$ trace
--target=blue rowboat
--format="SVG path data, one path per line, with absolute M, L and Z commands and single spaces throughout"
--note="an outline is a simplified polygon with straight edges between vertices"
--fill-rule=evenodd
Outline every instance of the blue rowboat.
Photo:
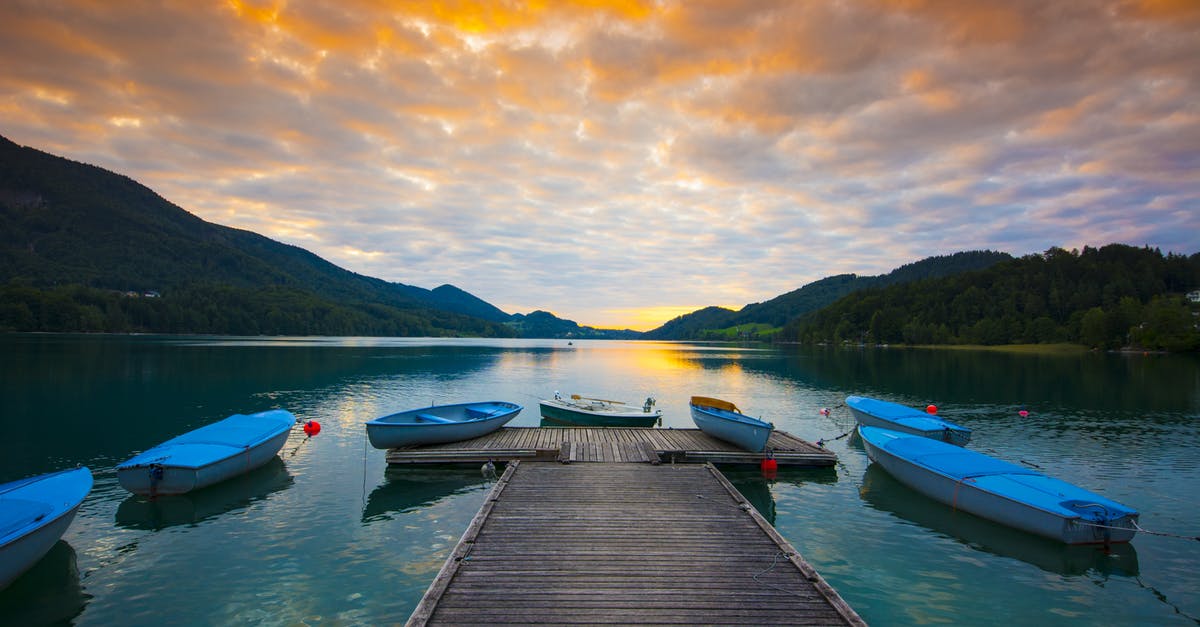
M 286 410 L 278 409 L 247 415 L 237 414 L 166 441 L 133 457 L 117 466 L 117 476 L 121 486 L 132 493 L 148 496 L 183 494 L 236 476 L 263 465 L 272 459 L 284 445 L 297 418 Z
M 970 429 L 935 417 L 922 411 L 903 405 L 871 398 L 856 396 L 848 396 L 845 401 L 859 425 L 883 428 L 939 440 L 964 447 L 969 441 L 972 433 Z
M 1020 466 L 973 451 L 925 437 L 869 426 L 859 426 L 858 431 L 870 459 L 881 466 L 900 482 L 911 488 L 947 505 L 999 523 L 1068 544 L 1126 543 L 1135 535 L 1138 512 L 1072 484 Z
M 731 443 L 750 452 L 762 452 L 774 428 L 774 424 L 744 415 L 733 403 L 719 399 L 699 396 L 692 396 L 690 402 L 690 407 L 692 419 L 701 431 L 711 436 Z
M 82 467 L 18 480 L 0 485 L 0 589 L 4 588 L 39 561 L 61 537 L 72 521 L 82 501 L 92 489 L 93 478 L 89 468 Z
M 425 407 L 404 411 L 380 417 L 366 423 L 367 434 L 372 447 L 382 449 L 451 442 L 472 439 L 493 432 L 515 417 L 523 408 L 517 404 L 500 401 L 488 401 Z

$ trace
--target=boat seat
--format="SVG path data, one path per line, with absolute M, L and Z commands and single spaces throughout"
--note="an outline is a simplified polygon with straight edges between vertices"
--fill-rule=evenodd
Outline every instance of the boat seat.
M 415 416 L 418 421 L 425 421 L 435 423 L 440 423 L 444 424 L 456 422 L 455 421 L 431 414 L 423 413 L 419 413 Z

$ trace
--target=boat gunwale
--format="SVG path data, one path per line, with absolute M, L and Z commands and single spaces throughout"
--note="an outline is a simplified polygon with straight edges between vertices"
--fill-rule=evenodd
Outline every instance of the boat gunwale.
M 690 404 L 691 407 L 714 418 L 767 429 L 773 431 L 775 428 L 773 423 L 739 412 L 734 412 L 715 407 L 704 405 Z
M 116 467 L 117 471 L 130 470 L 159 466 L 166 468 L 173 468 L 197 471 L 225 462 L 240 455 L 248 453 L 270 442 L 270 440 L 286 434 L 284 440 L 280 445 L 280 450 L 290 436 L 292 431 L 290 425 L 288 429 L 275 433 L 269 437 L 252 445 L 241 446 L 212 443 L 182 443 L 169 446 L 186 446 L 190 445 L 213 446 L 225 446 L 236 450 L 231 453 L 199 465 L 174 462 L 169 461 L 170 455 L 135 464 L 124 463 Z
M 89 467 L 80 466 L 13 481 L 22 483 L 13 489 L 18 489 L 34 485 L 44 480 L 56 479 L 72 473 L 80 473 L 80 479 L 73 479 L 67 484 L 72 490 L 69 502 L 74 504 L 61 507 L 57 505 L 62 499 L 57 497 L 53 503 L 37 499 L 23 498 L 19 500 L 44 503 L 50 508 L 49 515 L 44 515 L 28 524 L 16 528 L 4 537 L 0 537 L 0 551 L 25 538 L 69 516 L 73 517 L 94 486 L 94 477 Z M 77 483 L 81 487 L 86 484 L 81 478 L 87 476 L 86 487 L 76 502 L 74 491 Z
M 1035 470 L 1018 468 L 1019 473 L 999 472 L 982 473 L 964 476 L 961 479 L 920 462 L 907 457 L 903 457 L 863 436 L 859 426 L 859 437 L 872 447 L 886 454 L 893 459 L 918 467 L 922 470 L 966 488 L 1016 504 L 1028 509 L 1039 511 L 1067 521 L 1079 520 L 1089 524 L 1102 522 L 1083 519 L 1083 515 L 1072 510 L 1057 511 L 990 489 L 970 480 L 978 477 L 999 476 L 1033 476 L 1057 480 L 1104 500 L 1125 507 L 1131 511 L 1114 518 L 1104 519 L 1105 523 L 1118 522 L 1127 518 L 1136 518 L 1140 516 L 1139 512 L 1080 486 Z M 864 427 L 882 431 L 891 431 L 906 437 L 922 437 L 882 428 L 882 427 Z M 960 449 L 986 457 L 990 457 L 968 449 Z M 902 481 L 906 486 L 918 492 L 922 492 Z
M 622 409 L 604 410 L 592 410 L 563 399 L 539 399 L 539 407 L 549 406 L 556 409 L 583 414 L 589 416 L 612 418 L 661 418 L 664 410 L 656 409 L 648 412 L 636 406 L 623 403 L 621 405 L 628 407 L 628 411 Z M 608 406 L 614 407 L 614 403 L 608 401 Z
M 854 413 L 863 413 L 881 421 L 889 422 L 903 426 L 915 432 L 919 431 L 925 433 L 937 433 L 948 429 L 953 432 L 965 433 L 969 438 L 973 433 L 972 429 L 944 419 L 934 414 L 922 413 L 917 409 L 902 404 L 875 398 L 855 395 L 845 397 L 845 405 Z M 882 415 L 857 406 L 863 401 L 897 407 L 906 410 L 906 415 L 894 416 Z M 906 419 L 926 420 L 945 425 L 939 429 L 928 430 L 917 426 L 907 424 L 901 421 Z
M 233 444 L 222 442 L 190 441 L 172 443 L 173 440 L 183 437 L 197 430 L 216 425 L 235 416 L 249 416 L 257 414 L 235 414 L 226 418 L 184 433 L 136 454 L 115 467 L 116 471 L 129 470 L 158 466 L 197 470 L 221 463 L 242 454 L 247 453 L 285 434 L 289 437 L 296 423 L 294 416 L 288 424 L 279 427 L 260 439 L 248 444 Z M 207 461 L 201 464 L 190 464 L 170 461 L 175 452 L 165 452 L 178 447 L 187 447 L 189 446 L 215 446 L 235 449 L 230 453 Z M 134 463 L 135 459 L 161 448 L 166 454 L 155 458 Z M 271 411 L 287 411 L 285 410 L 267 410 Z M 286 442 L 286 437 L 280 447 Z
M 476 424 L 508 416 L 524 409 L 521 405 L 507 401 L 478 401 L 474 402 L 424 406 L 392 413 L 377 417 L 364 423 L 366 426 L 413 427 L 427 428 L 435 426 L 449 427 L 455 425 Z M 464 415 L 467 408 L 480 405 L 502 405 L 505 411 L 465 420 L 455 420 L 445 423 L 390 422 L 389 418 L 411 415 L 437 408 L 464 408 Z

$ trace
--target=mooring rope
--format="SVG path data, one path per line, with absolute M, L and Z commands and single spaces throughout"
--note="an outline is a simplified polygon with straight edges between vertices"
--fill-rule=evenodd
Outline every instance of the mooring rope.
M 852 425 L 848 430 L 841 434 L 834 437 L 817 439 L 816 444 L 819 447 L 824 448 L 826 443 L 836 441 L 844 438 L 854 433 L 857 425 Z M 847 406 L 843 403 L 832 408 L 824 407 L 817 411 L 819 414 L 828 418 L 837 426 L 842 426 L 839 421 L 831 419 L 833 412 Z
M 759 585 L 775 589 L 790 595 L 807 599 L 809 595 L 805 594 L 798 590 L 782 586 L 772 583 L 761 581 L 759 577 L 768 573 L 774 569 L 778 563 L 780 558 L 789 559 L 795 554 L 780 550 L 775 553 L 769 566 L 753 575 L 752 579 Z
M 1200 541 L 1200 535 L 1194 536 L 1147 530 L 1139 525 L 1136 520 L 1131 520 L 1132 525 L 1138 532 L 1151 535 L 1176 538 L 1190 540 Z M 1080 520 L 1079 523 L 1097 528 L 1128 531 L 1129 527 L 1120 527 L 1108 525 L 1104 525 L 1090 521 Z
M 367 503 L 367 495 L 366 491 L 367 479 L 367 469 L 368 435 L 364 429 L 363 437 L 362 458 L 362 491 L 361 489 L 362 504 L 365 511 Z
M 835 441 L 846 437 L 853 433 L 854 429 L 850 429 L 850 430 L 835 437 L 827 439 L 818 439 L 816 443 L 818 447 L 824 448 L 826 443 Z

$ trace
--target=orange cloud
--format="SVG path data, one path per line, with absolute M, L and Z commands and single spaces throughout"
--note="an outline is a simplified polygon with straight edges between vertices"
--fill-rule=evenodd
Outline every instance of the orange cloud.
M 1126 14 L 1139 18 L 1172 21 L 1179 21 L 1188 22 L 1200 19 L 1200 4 L 1194 0 L 1132 0 L 1123 5 Z
M 949 40 L 965 45 L 980 44 L 993 44 L 1018 41 L 1031 31 L 1028 14 L 1019 3 L 1002 0 L 991 0 L 979 2 L 963 2 L 959 0 L 874 0 L 887 9 L 902 12 L 914 17 L 930 19 L 942 25 Z

